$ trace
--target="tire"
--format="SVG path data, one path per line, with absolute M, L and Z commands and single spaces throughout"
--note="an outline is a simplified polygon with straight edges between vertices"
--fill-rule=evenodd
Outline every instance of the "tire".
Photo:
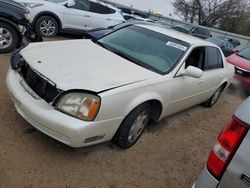
M 131 112 L 127 115 L 127 116 L 123 121 L 112 140 L 113 143 L 122 148 L 125 149 L 129 148 L 135 144 L 138 140 L 142 134 L 145 128 L 148 124 L 150 119 L 151 113 L 151 107 L 148 103 L 144 103 L 137 107 Z
M 14 51 L 18 46 L 20 39 L 18 32 L 14 27 L 9 24 L 2 22 L 0 22 L 0 53 L 8 53 Z
M 35 28 L 38 34 L 43 37 L 55 37 L 53 36 L 57 35 L 58 31 L 58 22 L 53 17 L 49 16 L 42 16 L 39 18 L 38 19 L 35 24 Z
M 219 99 L 221 94 L 223 91 L 225 86 L 223 85 L 219 87 L 212 96 L 213 97 L 211 97 L 206 101 L 205 101 L 202 105 L 209 108 L 215 105 L 218 100 Z

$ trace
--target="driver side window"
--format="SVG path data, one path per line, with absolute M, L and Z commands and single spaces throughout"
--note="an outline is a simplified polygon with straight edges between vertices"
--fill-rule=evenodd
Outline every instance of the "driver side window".
M 195 48 L 190 54 L 186 60 L 185 67 L 186 69 L 189 66 L 193 66 L 202 70 L 203 70 L 205 58 L 205 48 L 203 47 L 197 47 L 199 48 Z

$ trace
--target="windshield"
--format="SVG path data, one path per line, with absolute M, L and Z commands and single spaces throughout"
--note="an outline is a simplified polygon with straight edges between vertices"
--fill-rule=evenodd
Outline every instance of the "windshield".
M 134 26 L 129 26 L 116 31 L 98 40 L 97 43 L 98 43 L 109 50 L 137 64 L 148 69 L 156 72 L 162 74 L 166 74 L 176 65 L 187 50 L 189 46 L 189 44 L 180 40 L 170 37 L 148 29 L 141 27 L 132 25 Z
M 250 48 L 246 48 L 242 50 L 237 53 L 237 55 L 248 60 L 250 60 Z

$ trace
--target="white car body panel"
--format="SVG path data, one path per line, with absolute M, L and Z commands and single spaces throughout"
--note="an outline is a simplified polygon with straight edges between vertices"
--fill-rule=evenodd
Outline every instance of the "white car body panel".
M 89 90 L 97 93 L 101 99 L 101 106 L 95 120 L 91 122 L 82 121 L 67 115 L 54 109 L 51 105 L 46 103 L 41 99 L 35 99 L 24 90 L 20 84 L 22 78 L 15 70 L 10 70 L 7 76 L 7 85 L 14 102 L 20 113 L 25 119 L 33 119 L 35 123 L 30 122 L 40 130 L 53 137 L 71 146 L 75 147 L 86 146 L 83 140 L 98 135 L 104 135 L 104 138 L 97 142 L 111 140 L 123 120 L 134 108 L 143 103 L 150 100 L 155 100 L 161 103 L 163 109 L 158 119 L 206 101 L 222 84 L 227 83 L 227 87 L 233 78 L 234 70 L 233 66 L 228 64 L 223 56 L 223 60 L 224 68 L 211 71 L 204 71 L 201 78 L 192 78 L 188 76 L 180 76 L 184 69 L 185 60 L 194 47 L 201 46 L 211 46 L 220 49 L 212 44 L 204 41 L 184 34 L 154 26 L 141 26 L 172 37 L 181 39 L 188 42 L 191 46 L 182 59 L 168 74 L 161 75 L 137 65 L 103 48 L 89 40 L 83 41 L 83 40 L 52 42 L 31 44 L 20 52 L 22 56 L 30 66 L 57 84 L 58 88 L 64 90 L 76 89 L 81 90 Z M 40 124 L 54 131 L 63 135 L 69 139 L 67 142 L 61 140 L 53 133 L 39 129 Z M 53 116 L 47 117 L 48 110 Z M 37 108 L 38 113 L 32 111 Z M 77 132 L 77 136 L 71 136 Z M 77 125 L 71 127 L 72 123 Z M 24 107 L 20 107 L 23 103 Z M 53 50 L 56 49 L 57 53 Z
M 62 3 L 54 3 L 47 1 L 41 0 L 35 1 L 37 0 L 14 0 L 21 3 L 40 3 L 44 5 L 32 8 L 28 7 L 27 7 L 31 13 L 31 16 L 30 23 L 34 23 L 40 14 L 47 13 L 52 13 L 57 16 L 60 20 L 61 24 L 61 28 L 59 29 L 66 30 L 64 29 L 84 30 L 88 30 L 99 27 L 106 27 L 118 24 L 124 22 L 124 19 L 120 12 L 120 10 L 110 5 L 107 5 L 103 3 L 100 4 L 102 4 L 116 11 L 114 12 L 116 13 L 108 14 L 102 14 L 86 11 L 84 11 L 68 7 L 66 7 L 67 1 L 66 1 Z M 95 2 L 97 1 L 93 0 L 91 1 Z

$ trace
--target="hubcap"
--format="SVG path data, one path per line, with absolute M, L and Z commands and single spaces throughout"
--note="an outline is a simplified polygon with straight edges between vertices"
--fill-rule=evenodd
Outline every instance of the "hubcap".
M 40 31 L 41 31 L 43 35 L 47 36 L 51 36 L 55 33 L 56 29 L 56 25 L 52 20 L 48 19 L 44 20 L 43 20 L 40 25 Z
M 149 116 L 148 115 L 147 111 L 143 111 L 143 113 L 142 111 L 134 121 L 129 133 L 128 140 L 131 144 L 132 143 L 137 140 L 138 137 L 140 136 L 144 129 L 148 121 Z
M 12 43 L 13 41 L 13 37 L 9 30 L 0 27 L 0 49 L 4 49 L 9 47 Z
M 214 94 L 212 98 L 211 103 L 214 104 L 218 99 L 220 95 L 222 88 L 221 88 L 217 89 L 217 90 Z

